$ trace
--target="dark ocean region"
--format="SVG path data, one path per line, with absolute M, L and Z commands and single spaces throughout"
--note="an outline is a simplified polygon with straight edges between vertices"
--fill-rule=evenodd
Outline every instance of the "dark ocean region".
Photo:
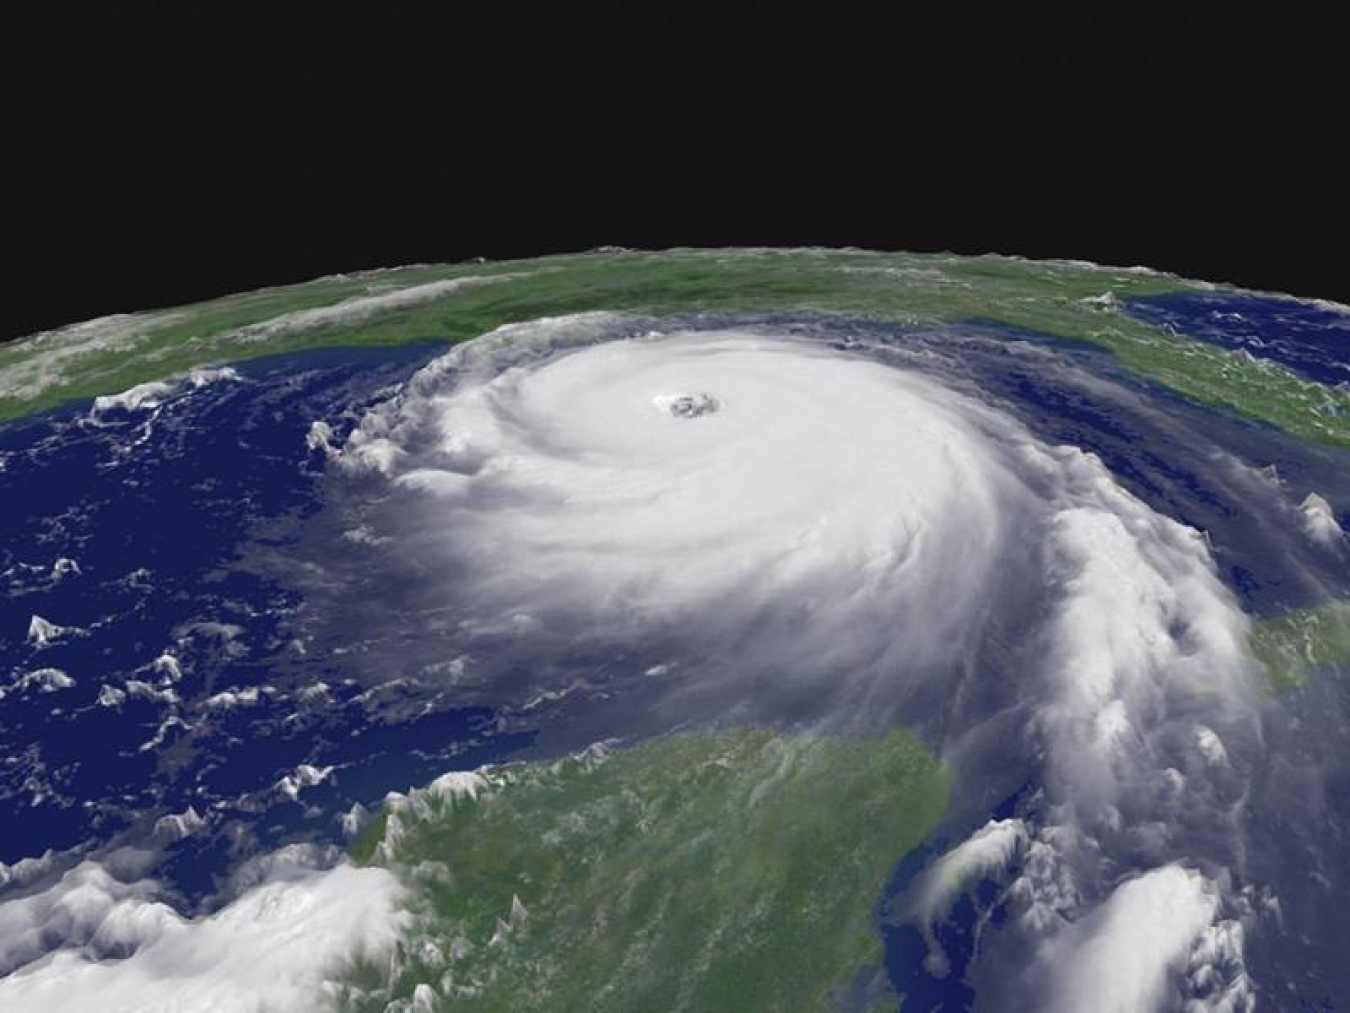
M 316 506 L 312 495 L 323 461 L 305 442 L 311 422 L 355 413 L 445 349 L 439 342 L 395 348 L 327 349 L 260 359 L 235 367 L 237 378 L 176 387 L 139 404 L 76 405 L 0 427 L 0 497 L 6 519 L 0 534 L 0 756 L 0 863 L 110 840 L 129 829 L 145 835 L 160 816 L 193 812 L 231 826 L 230 833 L 176 843 L 169 868 L 158 870 L 189 896 L 205 894 L 240 856 L 294 839 L 340 840 L 337 815 L 358 801 L 375 806 L 387 791 L 424 783 L 449 767 L 478 766 L 528 742 L 529 736 L 498 736 L 490 712 L 422 698 L 411 716 L 398 694 L 372 695 L 343 677 L 340 663 L 311 664 L 303 682 L 276 663 L 296 650 L 279 639 L 279 621 L 297 605 L 293 593 L 235 563 L 246 540 L 280 543 Z
M 1350 311 L 1323 303 L 1250 293 L 1215 290 L 1178 292 L 1161 295 L 1131 297 L 1120 301 L 1128 313 L 1138 319 L 1175 333 L 1276 362 L 1306 378 L 1332 386 L 1350 385 Z

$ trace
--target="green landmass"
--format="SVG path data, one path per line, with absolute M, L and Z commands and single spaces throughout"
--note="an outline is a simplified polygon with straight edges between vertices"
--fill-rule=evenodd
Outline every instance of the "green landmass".
M 1164 331 L 1127 317 L 1114 300 L 1198 287 L 1174 276 L 1065 262 L 1038 262 L 1007 258 L 812 250 L 680 250 L 661 253 L 601 252 L 510 262 L 410 267 L 323 279 L 179 308 L 89 322 L 0 346 L 0 421 L 209 365 L 318 346 L 390 344 L 429 339 L 466 340 L 508 323 L 593 310 L 627 311 L 641 314 L 750 313 L 848 315 L 901 323 L 992 321 L 1107 349 L 1128 369 L 1181 395 L 1274 425 L 1298 437 L 1350 447 L 1350 394 L 1300 378 L 1278 365 Z
M 1286 692 L 1303 688 L 1315 670 L 1334 668 L 1350 668 L 1350 603 L 1337 601 L 1312 608 L 1291 611 L 1260 620 L 1254 625 L 1249 642 L 1253 653 L 1264 667 L 1271 687 L 1276 692 Z
M 896 862 L 929 834 L 946 809 L 949 785 L 946 771 L 915 737 L 898 730 L 882 737 L 839 737 L 742 729 L 667 736 L 615 751 L 592 751 L 559 761 L 492 768 L 395 799 L 353 850 L 356 860 L 387 865 L 411 886 L 413 927 L 394 967 L 356 965 L 338 990 L 339 1008 L 371 1012 L 416 997 L 438 1009 L 481 1011 L 769 1011 L 824 1010 L 882 955 L 873 913 L 885 879 Z

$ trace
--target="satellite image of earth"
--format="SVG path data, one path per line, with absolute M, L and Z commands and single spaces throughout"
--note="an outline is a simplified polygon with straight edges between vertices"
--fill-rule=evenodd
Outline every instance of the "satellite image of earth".
M 584 255 L 372 271 L 78 324 L 0 345 L 0 1003 L 3 1013 L 226 1011 L 1120 1011 L 1350 1010 L 1350 369 L 1350 308 L 1075 261 L 813 250 L 600 250 Z

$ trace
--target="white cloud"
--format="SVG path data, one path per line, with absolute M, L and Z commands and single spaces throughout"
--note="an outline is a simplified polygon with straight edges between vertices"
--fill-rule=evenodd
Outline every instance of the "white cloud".
M 264 342 L 288 335 L 309 332 L 373 320 L 382 315 L 440 299 L 464 289 L 512 280 L 527 276 L 524 272 L 445 279 L 355 296 L 327 305 L 281 314 L 271 319 L 239 328 L 225 335 L 225 340 L 245 343 Z
M 11 693 L 22 694 L 32 687 L 37 687 L 38 691 L 45 694 L 75 687 L 75 680 L 63 670 L 51 667 L 45 667 L 20 674 L 9 687 L 0 687 L 0 700 Z
M 40 649 L 57 642 L 70 635 L 81 635 L 84 631 L 76 627 L 65 627 L 52 622 L 34 613 L 31 617 L 26 639 L 28 644 L 36 649 Z
M 1223 764 L 1227 762 L 1227 752 L 1220 737 L 1210 728 L 1202 726 L 1198 726 L 1195 731 L 1197 746 L 1207 761 L 1213 764 Z
M 914 913 L 921 922 L 927 924 L 946 916 L 956 899 L 981 878 L 995 874 L 1007 868 L 1015 855 L 1026 843 L 1026 827 L 1020 819 L 990 820 L 977 832 L 941 857 L 920 879 L 911 895 Z
M 1035 969 L 1037 978 L 1048 985 L 1042 1008 L 1048 1013 L 1134 1013 L 1177 1008 L 1185 994 L 1178 991 L 1177 981 L 1186 973 L 1193 953 L 1216 917 L 1219 902 L 1212 886 L 1198 873 L 1171 864 L 1120 884 L 1099 908 L 1069 928 L 1045 948 Z
M 134 412 L 155 410 L 168 402 L 191 392 L 222 381 L 236 381 L 240 379 L 238 372 L 230 367 L 200 367 L 191 370 L 181 376 L 139 384 L 119 393 L 96 397 L 88 416 L 91 421 L 98 422 L 106 415 L 116 412 Z
M 251 889 L 209 917 L 185 918 L 159 899 L 153 882 L 121 883 L 96 863 L 85 862 L 40 894 L 0 904 L 0 968 L 27 964 L 0 981 L 0 1007 L 8 1013 L 207 1013 L 303 1013 L 328 1008 L 326 984 L 357 956 L 380 958 L 392 948 L 402 924 L 400 889 L 388 871 L 344 865 L 325 871 L 290 869 Z
M 111 356 L 119 356 L 121 361 L 150 360 L 154 349 L 148 348 L 166 328 L 190 324 L 197 310 L 185 309 L 151 313 L 109 316 L 33 335 L 18 341 L 0 353 L 0 398 L 30 399 L 89 374 Z M 376 320 L 380 316 L 445 297 L 465 288 L 523 277 L 519 272 L 447 279 L 393 288 L 387 280 L 371 285 L 371 291 L 324 306 L 295 311 L 231 330 L 189 339 L 205 348 L 203 359 L 217 354 L 227 358 L 231 344 L 252 344 L 343 325 Z M 178 388 L 174 382 L 156 380 L 98 400 L 103 404 L 95 412 L 119 407 L 131 410 L 154 407 Z M 191 384 L 210 371 L 196 370 L 188 376 Z
M 161 842 L 174 842 L 189 837 L 198 832 L 206 826 L 205 820 L 197 812 L 190 804 L 183 813 L 171 813 L 159 818 L 154 825 L 154 837 Z
M 309 764 L 301 764 L 290 773 L 282 777 L 274 786 L 277 791 L 294 801 L 298 800 L 299 794 L 304 788 L 315 786 L 326 780 L 335 768 L 334 766 L 317 767 Z
M 34 335 L 16 342 L 6 350 L 13 357 L 7 364 L 0 355 L 0 397 L 31 398 L 54 386 L 67 382 L 85 361 L 97 359 L 113 353 L 128 355 L 151 339 L 156 332 L 188 318 L 185 312 L 174 311 L 165 313 L 109 316 Z
M 383 471 L 405 488 L 431 498 L 437 517 L 426 553 L 441 553 L 473 589 L 475 621 L 496 629 L 525 614 L 545 630 L 571 628 L 578 618 L 612 629 L 660 628 L 697 614 L 701 623 L 716 623 L 708 602 L 735 600 L 720 635 L 733 640 L 756 609 L 768 614 L 792 596 L 801 606 L 782 634 L 781 654 L 837 676 L 885 645 L 855 633 L 887 625 L 907 667 L 943 662 L 987 591 L 1019 485 L 982 430 L 997 423 L 976 406 L 921 376 L 834 352 L 814 342 L 742 332 L 681 334 L 595 345 L 546 359 L 538 368 L 494 368 L 494 348 L 509 361 L 524 350 L 564 346 L 574 330 L 610 326 L 615 321 L 566 319 L 512 330 L 452 353 L 417 377 L 399 398 L 365 418 L 339 457 L 345 467 Z M 696 412 L 671 411 L 687 399 L 704 407 Z
M 1300 504 L 1299 509 L 1303 519 L 1304 530 L 1310 539 L 1322 545 L 1330 547 L 1342 545 L 1344 541 L 1344 533 L 1329 502 L 1319 494 L 1311 491 Z
M 924 963 L 928 972 L 937 977 L 945 977 L 950 971 L 948 959 L 933 931 L 934 925 L 947 917 L 957 900 L 984 879 L 1004 876 L 1016 857 L 1027 844 L 1026 825 L 1019 819 L 992 820 L 970 837 L 942 856 L 918 878 L 909 890 L 901 910 L 902 917 L 915 923 L 923 934 L 928 950 Z

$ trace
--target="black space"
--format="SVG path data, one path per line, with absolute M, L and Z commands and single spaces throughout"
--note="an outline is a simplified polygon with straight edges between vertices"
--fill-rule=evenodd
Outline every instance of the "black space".
M 7 264 L 0 339 L 102 314 L 168 305 L 344 270 L 421 261 L 521 257 L 600 246 L 835 245 L 1066 257 L 1155 266 L 1190 276 L 1350 301 L 1343 143 L 1347 44 L 1329 3 L 1047 2 L 625 2 L 553 3 L 384 4 L 353 8 L 311 3 L 81 7 L 58 3 L 0 18 L 0 59 L 4 74 L 3 233 Z

